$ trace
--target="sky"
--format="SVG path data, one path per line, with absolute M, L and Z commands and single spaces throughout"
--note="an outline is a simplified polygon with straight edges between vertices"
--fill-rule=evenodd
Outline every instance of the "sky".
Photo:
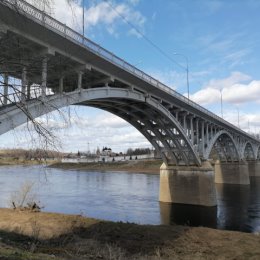
M 187 67 L 190 88 L 189 95 L 191 99 L 215 113 L 221 116 L 221 95 L 223 100 L 222 104 L 223 118 L 247 132 L 256 133 L 260 132 L 260 34 L 260 0 L 107 0 L 84 0 L 85 24 L 85 36 L 171 87 L 187 97 Z M 70 152 L 94 150 L 98 147 L 109 146 L 115 151 L 124 151 L 128 148 L 151 147 L 145 138 L 134 128 L 120 118 L 101 110 L 85 107 L 72 107 L 63 109 L 68 120 L 63 120 L 55 113 L 41 118 L 54 132 L 59 139 L 60 150 Z M 50 10 L 45 5 L 45 10 L 57 19 L 78 31 L 82 32 L 82 22 L 83 1 L 73 1 L 69 4 L 64 0 L 52 0 Z M 1 147 L 15 147 L 30 148 L 32 143 L 26 127 L 20 127 L 0 137 Z M 35 3 L 39 5 L 39 1 L 27 0 Z

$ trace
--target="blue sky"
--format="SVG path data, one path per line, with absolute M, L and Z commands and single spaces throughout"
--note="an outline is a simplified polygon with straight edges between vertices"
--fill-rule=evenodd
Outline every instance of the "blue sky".
M 103 0 L 85 0 L 85 35 L 107 49 L 183 94 L 187 95 L 186 75 L 187 57 L 189 69 L 190 97 L 195 101 L 221 116 L 220 92 L 223 98 L 223 117 L 246 131 L 260 133 L 260 78 L 259 74 L 260 62 L 260 0 L 254 0 L 120 0 L 112 0 L 108 2 Z M 150 145 L 136 130 L 120 119 L 102 111 L 88 108 L 72 108 L 71 110 L 71 124 L 66 124 L 54 119 L 56 114 L 49 116 L 48 122 L 54 126 L 62 144 L 61 150 L 68 151 L 87 150 L 90 145 L 91 151 L 97 147 L 109 146 L 118 151 L 125 150 L 129 147 L 146 147 Z M 53 0 L 51 11 L 53 16 L 77 30 L 82 32 L 82 1 L 75 1 L 68 5 L 65 0 Z M 0 137 L 2 147 L 11 147 L 15 145 L 26 147 L 29 139 L 22 127 Z M 163 55 L 140 35 L 135 28 L 165 53 L 167 57 Z M 22 131 L 25 136 L 17 140 Z

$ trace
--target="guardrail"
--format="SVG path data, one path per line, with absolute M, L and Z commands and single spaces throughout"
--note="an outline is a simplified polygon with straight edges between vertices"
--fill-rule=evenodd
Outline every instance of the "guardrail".
M 85 37 L 81 34 L 70 28 L 44 12 L 38 9 L 24 0 L 3 0 L 2 3 L 17 11 L 21 12 L 29 18 L 68 39 L 86 48 L 97 55 L 103 58 L 124 70 L 143 80 L 152 85 L 164 91 L 187 104 L 188 105 L 195 108 L 201 112 L 238 131 L 249 137 L 254 139 L 255 138 L 243 131 L 239 128 L 230 123 L 213 113 L 177 92 L 134 66 L 92 41 Z
M 22 103 L 28 100 L 35 99 L 40 99 L 43 95 L 42 89 L 40 87 L 32 88 L 30 90 L 30 94 L 29 98 L 25 93 L 23 93 L 17 88 L 14 89 L 14 86 L 12 86 L 13 92 L 6 95 L 0 94 L 0 107 L 7 106 L 5 105 L 17 104 Z M 52 95 L 52 93 L 48 93 L 48 91 L 46 94 L 47 96 Z

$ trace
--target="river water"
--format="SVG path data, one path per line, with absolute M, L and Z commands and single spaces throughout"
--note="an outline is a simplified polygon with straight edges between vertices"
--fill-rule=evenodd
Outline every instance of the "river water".
M 0 166 L 0 207 L 6 207 L 10 206 L 11 198 L 27 184 L 32 184 L 31 194 L 44 207 L 43 211 L 77 214 L 81 214 L 90 217 L 108 220 L 139 223 L 140 224 L 182 224 L 196 226 L 204 226 L 229 230 L 237 230 L 247 232 L 260 232 L 260 177 L 251 177 L 251 186 L 235 185 L 216 185 L 218 205 L 217 207 L 203 207 L 180 205 L 173 205 L 158 202 L 159 186 L 159 175 L 121 172 L 93 172 L 47 168 L 40 166 Z

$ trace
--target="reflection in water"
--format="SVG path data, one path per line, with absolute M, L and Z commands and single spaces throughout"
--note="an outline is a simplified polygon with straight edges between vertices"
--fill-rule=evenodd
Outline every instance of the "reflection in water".
M 0 207 L 7 207 L 12 193 L 18 190 L 22 183 L 29 180 L 34 183 L 34 192 L 46 211 L 76 214 L 80 213 L 92 217 L 115 221 L 132 222 L 143 224 L 173 224 L 173 223 L 196 226 L 204 226 L 222 229 L 237 230 L 249 232 L 260 232 L 260 177 L 251 177 L 251 185 L 226 185 L 216 184 L 218 207 L 202 207 L 177 204 L 172 205 L 158 202 L 159 187 L 159 175 L 155 175 L 121 172 L 90 172 L 55 169 L 47 169 L 40 166 L 14 166 L 10 167 L 4 166 L 0 166 Z
M 160 203 L 161 223 L 164 224 L 168 225 L 173 224 L 185 225 L 196 226 L 204 226 L 214 228 L 218 227 L 217 226 L 217 207 L 207 207 L 190 205 L 180 204 Z
M 248 210 L 248 214 L 247 227 L 249 224 L 250 228 L 249 232 L 256 232 L 260 233 L 260 177 L 250 177 L 251 184 L 250 185 L 250 190 L 251 188 L 249 203 Z
M 216 184 L 217 195 L 218 207 L 218 228 L 221 229 L 235 230 L 248 231 L 246 226 L 247 224 L 247 212 L 249 204 L 250 190 L 250 185 L 246 185 Z
M 160 203 L 160 215 L 162 224 L 177 224 L 195 226 L 203 226 L 227 230 L 234 230 L 246 232 L 260 232 L 260 177 L 251 177 L 251 185 L 216 184 L 217 198 L 218 207 L 210 207 L 194 206 L 182 204 L 176 204 Z

